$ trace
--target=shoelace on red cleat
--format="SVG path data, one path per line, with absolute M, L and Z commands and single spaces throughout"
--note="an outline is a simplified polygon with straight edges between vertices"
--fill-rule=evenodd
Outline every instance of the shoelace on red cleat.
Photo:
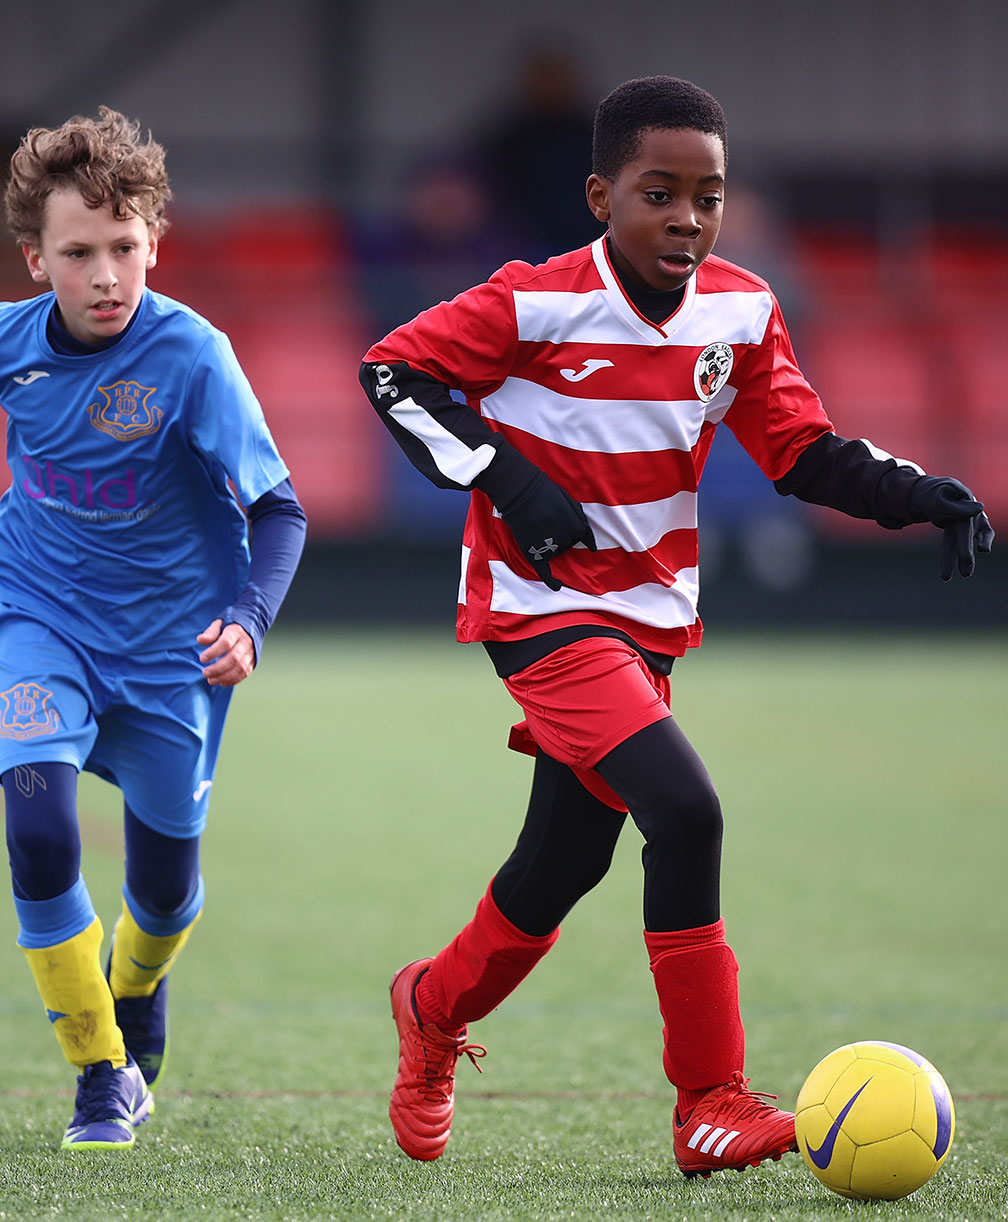
M 740 1071 L 735 1071 L 730 1081 L 716 1091 L 717 1099 L 712 1098 L 710 1111 L 705 1113 L 705 1119 L 712 1123 L 722 1118 L 734 1128 L 739 1122 L 765 1120 L 770 1118 L 766 1113 L 777 1113 L 778 1109 L 772 1108 L 764 1099 L 776 1100 L 779 1096 L 765 1092 L 748 1090 L 749 1078 L 745 1078 Z
M 446 1048 L 439 1048 L 426 1038 L 422 1043 L 424 1058 L 424 1068 L 422 1072 L 423 1088 L 424 1094 L 433 1101 L 447 1101 L 456 1062 L 464 1055 L 468 1057 L 479 1073 L 483 1072 L 478 1060 L 487 1055 L 486 1047 L 476 1044 L 453 1044 Z
M 736 1071 L 729 1085 L 738 1089 L 737 1101 L 732 1109 L 733 1116 L 739 1119 L 748 1119 L 759 1115 L 767 1111 L 777 1111 L 762 1100 L 778 1100 L 778 1095 L 760 1091 L 752 1091 L 748 1089 L 749 1079 L 742 1076 L 741 1072 Z

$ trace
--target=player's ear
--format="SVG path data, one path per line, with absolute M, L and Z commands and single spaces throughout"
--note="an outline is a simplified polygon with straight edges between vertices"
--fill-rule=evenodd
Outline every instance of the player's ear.
M 156 227 L 150 227 L 149 232 L 149 245 L 145 267 L 148 271 L 156 266 L 158 249 L 159 233 Z
M 24 243 L 22 249 L 29 271 L 33 280 L 39 283 L 47 283 L 49 279 L 42 254 L 36 245 L 29 243 Z
M 603 223 L 607 223 L 610 216 L 609 196 L 611 184 L 607 179 L 597 174 L 591 174 L 586 183 L 586 196 L 589 208 L 597 220 Z

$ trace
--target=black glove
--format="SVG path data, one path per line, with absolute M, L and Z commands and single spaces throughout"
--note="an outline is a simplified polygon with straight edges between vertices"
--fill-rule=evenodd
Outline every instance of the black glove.
M 940 568 L 941 580 L 951 580 L 954 564 L 958 561 L 958 571 L 964 577 L 971 576 L 975 565 L 975 550 L 990 552 L 995 534 L 981 504 L 967 487 L 954 478 L 923 476 L 915 483 L 909 492 L 908 505 L 915 521 L 928 521 L 943 529 Z
M 499 508 L 502 518 L 513 534 L 519 546 L 542 581 L 553 591 L 560 590 L 562 583 L 551 574 L 550 559 L 569 549 L 579 542 L 584 542 L 591 551 L 597 550 L 593 532 L 581 505 L 542 471 L 538 469 L 532 480 L 511 502 Z
M 552 590 L 559 590 L 563 584 L 551 574 L 550 559 L 583 541 L 592 552 L 597 550 L 593 532 L 580 504 L 528 459 L 497 434 L 492 443 L 498 452 L 490 465 L 474 482 L 474 486 L 488 495 L 540 579 Z

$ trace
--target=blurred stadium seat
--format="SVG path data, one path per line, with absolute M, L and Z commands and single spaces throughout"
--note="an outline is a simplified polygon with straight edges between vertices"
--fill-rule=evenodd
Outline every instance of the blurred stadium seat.
M 166 238 L 158 269 L 151 277 L 152 286 L 190 304 L 227 333 L 260 401 L 308 516 L 310 536 L 330 537 L 354 534 L 371 528 L 380 510 L 379 428 L 365 402 L 356 377 L 361 355 L 371 341 L 351 288 L 350 257 L 338 217 L 326 208 L 312 203 L 256 208 L 239 213 L 176 219 Z
M 1002 234 L 972 235 L 969 242 L 946 243 L 933 233 L 897 251 L 886 251 L 866 237 L 807 231 L 799 237 L 798 256 L 810 295 L 802 325 L 799 360 L 842 435 L 864 436 L 893 453 L 913 459 L 933 473 L 958 475 L 983 500 L 992 519 L 1008 518 L 1008 400 L 1003 392 L 1008 378 L 1008 244 Z M 826 512 L 818 516 L 821 529 L 833 535 L 869 535 L 875 528 Z

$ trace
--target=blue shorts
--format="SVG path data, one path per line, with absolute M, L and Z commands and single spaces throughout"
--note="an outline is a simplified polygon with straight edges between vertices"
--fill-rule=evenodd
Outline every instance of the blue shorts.
M 17 611 L 0 608 L 0 774 L 16 766 L 44 762 L 66 762 L 104 778 L 121 789 L 126 804 L 145 825 L 164 835 L 182 839 L 200 834 L 205 826 L 211 785 L 232 689 L 206 684 L 196 648 L 129 655 L 107 654 L 80 646 L 47 625 Z

